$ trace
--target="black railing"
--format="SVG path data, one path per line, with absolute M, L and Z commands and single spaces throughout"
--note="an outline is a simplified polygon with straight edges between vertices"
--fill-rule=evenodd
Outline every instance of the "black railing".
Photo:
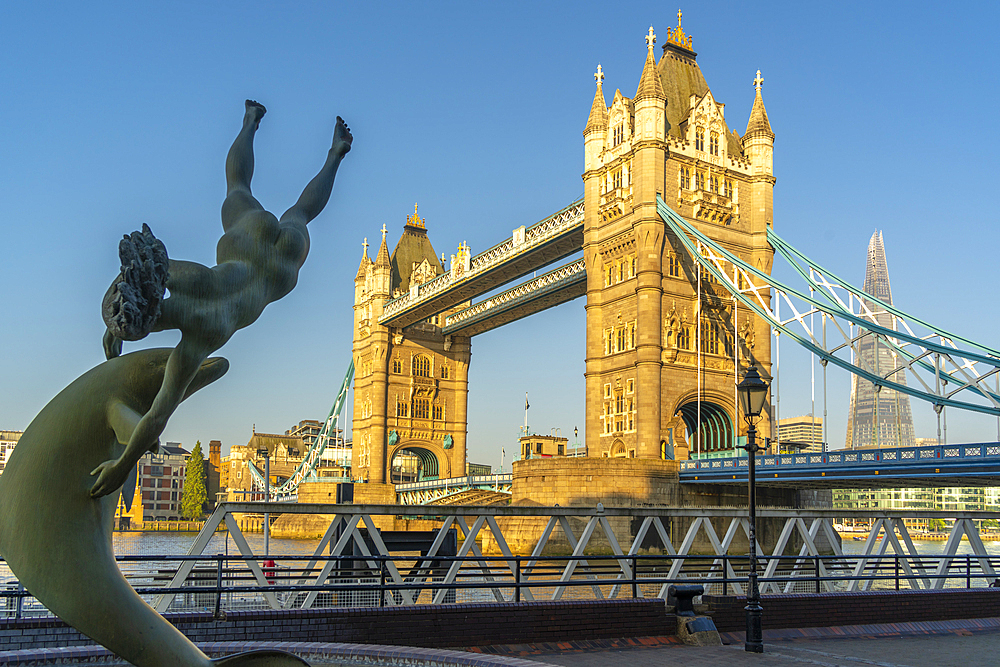
M 328 597 L 313 606 L 380 606 L 404 603 L 404 593 L 416 592 L 412 602 L 455 601 L 458 591 L 481 590 L 507 602 L 522 602 L 524 591 L 595 587 L 594 597 L 620 598 L 626 589 L 632 598 L 644 597 L 649 588 L 659 587 L 654 596 L 670 584 L 695 583 L 718 587 L 723 596 L 735 593 L 734 584 L 747 585 L 748 557 L 741 555 L 614 555 L 563 556 L 414 556 L 355 555 L 310 557 L 297 555 L 267 557 L 284 565 L 272 567 L 261 558 L 219 554 L 191 556 L 169 555 L 118 556 L 137 593 L 144 596 L 175 595 L 174 608 L 212 610 L 219 616 L 226 596 L 248 597 L 274 592 L 282 607 L 299 608 L 311 593 Z M 932 582 L 955 579 L 969 589 L 979 580 L 984 586 L 1000 586 L 993 573 L 1000 570 L 1000 556 L 958 555 L 954 556 L 893 555 L 760 556 L 760 572 L 764 573 L 774 564 L 774 575 L 757 577 L 766 592 L 776 583 L 783 589 L 791 585 L 801 592 L 823 593 L 825 584 L 842 591 L 855 581 L 866 587 L 900 590 L 902 584 L 925 588 Z M 46 612 L 38 605 L 26 605 L 24 600 L 33 597 L 14 579 L 0 585 L 0 617 L 17 618 Z M 182 563 L 193 562 L 193 568 L 180 587 L 168 587 Z M 254 561 L 263 575 L 263 586 L 248 561 Z M 328 571 L 322 582 L 315 582 L 326 567 Z M 335 595 L 349 592 L 333 605 Z M 391 574 L 390 563 L 395 567 L 399 580 Z M 128 565 L 133 563 L 146 564 L 139 569 Z M 669 576 L 678 560 L 682 564 Z

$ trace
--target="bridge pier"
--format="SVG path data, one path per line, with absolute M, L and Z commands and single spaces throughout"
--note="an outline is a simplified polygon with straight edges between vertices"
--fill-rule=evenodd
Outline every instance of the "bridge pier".
M 747 507 L 746 488 L 732 485 L 680 483 L 678 475 L 679 462 L 652 459 L 562 458 L 520 460 L 513 464 L 512 505 L 531 505 L 594 508 L 600 503 L 607 507 L 632 507 L 665 506 L 702 508 Z M 781 488 L 759 487 L 757 505 L 775 508 L 831 508 L 830 493 Z M 543 517 L 505 517 L 497 519 L 513 553 L 529 553 L 547 527 L 547 519 Z M 586 522 L 581 519 L 569 519 L 568 524 L 576 536 L 571 539 L 561 530 L 553 530 L 547 544 L 547 553 L 557 554 L 573 552 L 572 540 L 580 537 Z M 763 549 L 770 550 L 776 544 L 784 524 L 783 520 L 764 519 L 758 522 L 757 537 Z M 609 517 L 608 521 L 618 539 L 635 538 L 642 524 L 627 517 Z M 685 536 L 694 518 L 672 518 L 665 528 L 672 541 Z M 713 553 L 713 544 L 704 534 L 700 533 L 692 547 L 692 553 Z M 595 533 L 589 544 L 597 550 L 611 550 L 611 545 L 603 534 Z M 661 548 L 662 544 L 653 531 L 649 531 L 642 545 L 643 550 Z M 733 552 L 746 551 L 748 544 L 745 534 L 738 533 L 732 538 Z M 721 538 L 729 526 L 727 519 L 712 519 L 714 529 Z M 483 551 L 497 553 L 498 549 L 487 534 L 483 542 Z M 800 544 L 796 542 L 789 547 L 797 550 Z

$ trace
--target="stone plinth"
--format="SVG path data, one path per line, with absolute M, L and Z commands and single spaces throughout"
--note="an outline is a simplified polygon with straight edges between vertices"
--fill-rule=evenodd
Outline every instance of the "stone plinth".
M 638 458 L 555 457 L 520 461 L 513 463 L 513 505 L 593 507 L 600 503 L 607 507 L 724 507 L 747 506 L 747 490 L 745 486 L 679 484 L 677 461 Z M 548 519 L 544 517 L 506 517 L 497 519 L 510 547 L 515 553 L 529 554 L 543 532 Z M 622 517 L 607 517 L 623 552 L 627 550 L 641 526 L 642 518 Z M 793 508 L 799 506 L 795 490 L 758 488 L 758 506 Z M 772 520 L 758 521 L 758 538 L 765 549 L 775 544 L 783 522 Z M 559 527 L 551 533 L 545 553 L 553 556 L 572 553 L 570 543 Z M 688 518 L 664 519 L 664 525 L 674 545 L 678 545 L 694 519 Z M 587 553 L 611 553 L 611 544 L 599 528 L 589 542 Z M 649 530 L 640 551 L 657 551 L 663 546 L 654 531 Z M 700 532 L 692 548 L 693 553 L 712 553 L 710 541 Z M 749 544 L 741 532 L 733 541 L 731 553 L 745 553 Z M 483 550 L 492 553 L 499 553 L 492 536 L 483 531 Z M 587 523 L 585 519 L 570 518 L 569 523 L 578 539 Z M 728 525 L 728 519 L 720 519 L 712 524 L 721 539 Z
M 336 503 L 338 486 L 348 485 L 353 486 L 353 504 L 396 504 L 395 486 L 391 484 L 351 484 L 343 482 L 325 481 L 321 479 L 313 481 L 303 481 L 298 488 L 298 503 Z M 332 520 L 334 515 L 318 514 L 288 514 L 280 516 L 271 526 L 271 536 L 278 538 L 303 539 L 314 539 L 322 537 Z M 393 517 L 373 517 L 379 530 L 393 530 L 395 521 Z

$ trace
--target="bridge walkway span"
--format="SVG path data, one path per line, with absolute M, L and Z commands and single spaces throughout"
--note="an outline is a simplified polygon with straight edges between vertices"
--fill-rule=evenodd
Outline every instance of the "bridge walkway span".
M 802 488 L 899 488 L 924 487 L 1000 486 L 1000 442 L 875 449 L 838 450 L 826 453 L 809 453 L 757 456 L 755 478 L 758 486 Z M 679 475 L 682 483 L 747 484 L 749 457 L 724 458 L 681 461 Z

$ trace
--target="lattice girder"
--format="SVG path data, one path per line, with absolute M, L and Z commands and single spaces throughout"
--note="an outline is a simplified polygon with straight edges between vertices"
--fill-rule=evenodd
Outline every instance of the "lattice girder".
M 658 198 L 658 213 L 697 264 L 703 267 L 738 300 L 768 322 L 776 332 L 787 336 L 819 358 L 822 363 L 832 363 L 874 384 L 932 403 L 936 409 L 945 406 L 1000 416 L 1000 394 L 986 386 L 986 381 L 1000 373 L 1000 352 L 945 331 L 913 317 L 861 290 L 850 286 L 801 254 L 768 229 L 768 239 L 780 257 L 784 257 L 807 282 L 807 289 L 821 292 L 823 300 L 788 285 L 746 262 L 711 239 L 685 220 Z M 865 337 L 873 337 L 899 361 L 891 370 L 867 368 L 856 344 Z M 904 326 L 902 331 L 880 325 L 874 318 L 883 313 L 891 314 L 894 324 Z M 841 339 L 838 344 L 829 344 L 826 339 L 827 320 Z M 986 399 L 987 404 L 952 398 L 962 392 Z M 818 335 L 809 315 L 821 313 L 822 332 Z M 904 371 L 907 381 L 913 379 L 913 385 L 892 380 L 898 371 Z M 783 321 L 779 316 L 783 303 L 793 314 Z M 924 336 L 915 335 L 911 325 L 928 330 Z M 772 308 L 768 297 L 774 290 L 776 302 Z M 961 342 L 970 349 L 959 349 L 955 341 Z M 853 351 L 849 358 L 838 356 L 846 351 Z M 799 322 L 801 331 L 788 325 Z M 804 262 L 810 269 L 807 273 L 799 263 Z M 858 303 L 859 313 L 853 312 L 854 302 Z M 858 329 L 857 336 L 851 332 L 852 326 Z M 732 267 L 732 274 L 727 271 L 726 262 Z M 917 371 L 931 374 L 928 379 Z

